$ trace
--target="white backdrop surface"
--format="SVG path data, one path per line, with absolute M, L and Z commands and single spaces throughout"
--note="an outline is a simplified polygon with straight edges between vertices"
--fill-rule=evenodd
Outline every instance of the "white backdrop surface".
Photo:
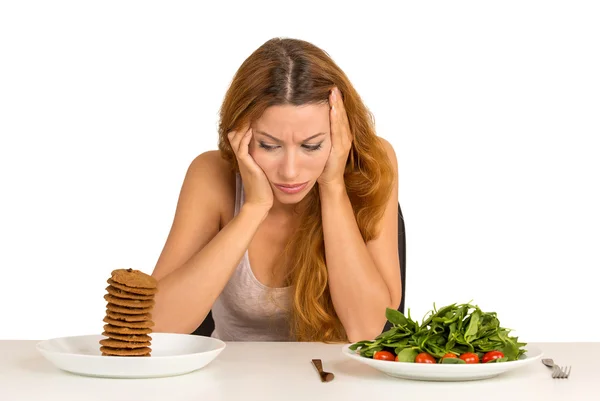
M 599 151 L 600 119 L 600 5 L 594 1 L 415 2 L 286 2 L 256 0 L 251 2 L 59 1 L 8 1 L 0 3 L 0 266 L 2 274 L 0 339 L 34 339 L 101 332 L 106 281 L 114 268 L 134 268 L 151 273 L 167 236 L 186 167 L 197 154 L 216 147 L 217 112 L 226 89 L 239 64 L 257 47 L 274 36 L 306 39 L 326 50 L 346 72 L 376 118 L 378 134 L 391 142 L 398 156 L 400 180 L 399 197 L 406 220 L 408 269 L 406 301 L 413 318 L 420 318 L 434 305 L 472 301 L 487 311 L 497 311 L 502 325 L 511 328 L 525 341 L 600 341 L 595 311 L 600 237 Z

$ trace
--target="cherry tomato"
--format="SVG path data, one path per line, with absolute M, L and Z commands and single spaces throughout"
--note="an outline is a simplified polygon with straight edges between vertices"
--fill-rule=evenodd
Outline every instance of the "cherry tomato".
M 391 352 L 387 351 L 378 351 L 374 353 L 373 358 L 373 359 L 390 361 L 394 361 L 395 357 Z
M 399 362 L 399 358 L 398 354 L 395 358 L 395 361 L 398 362 Z
M 465 361 L 465 363 L 470 364 L 474 364 L 479 363 L 479 358 L 477 354 L 468 352 L 466 353 L 461 354 L 459 358 Z
M 457 358 L 457 355 L 453 353 L 447 353 L 441 358 Z
M 486 363 L 492 360 L 493 360 L 504 357 L 504 354 L 500 351 L 495 351 L 497 350 L 493 351 L 490 351 L 485 354 L 484 355 L 482 358 L 482 363 Z
M 436 363 L 436 361 L 434 357 L 427 353 L 423 352 L 421 353 L 420 353 L 416 356 L 415 361 L 417 363 Z

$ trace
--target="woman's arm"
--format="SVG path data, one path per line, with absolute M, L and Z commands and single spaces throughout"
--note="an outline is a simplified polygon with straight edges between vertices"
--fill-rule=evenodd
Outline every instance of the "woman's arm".
M 166 243 L 152 275 L 158 280 L 159 291 L 155 296 L 156 303 L 153 309 L 154 332 L 167 332 L 190 333 L 200 325 L 230 278 L 258 228 L 268 213 L 268 209 L 245 204 L 240 211 L 224 228 L 219 231 L 220 219 L 220 207 L 222 200 L 223 187 L 229 181 L 217 164 L 222 163 L 219 155 L 211 151 L 200 156 L 191 164 L 183 184 L 172 228 Z
M 365 244 L 358 228 L 351 204 L 344 185 L 328 186 L 320 186 L 320 191 L 325 248 L 330 290 L 335 309 L 351 342 L 374 338 L 380 334 L 386 322 L 385 307 L 397 309 L 401 299 L 401 281 L 398 253 L 397 235 L 398 225 L 397 220 L 398 184 L 395 176 L 393 189 L 381 223 L 381 233 L 378 238 Z M 397 172 L 397 163 L 393 149 L 386 141 L 382 140 L 394 167 Z

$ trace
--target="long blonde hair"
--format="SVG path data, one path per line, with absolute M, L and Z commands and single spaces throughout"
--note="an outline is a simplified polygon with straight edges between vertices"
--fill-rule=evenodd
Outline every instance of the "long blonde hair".
M 374 239 L 378 234 L 377 229 L 392 189 L 394 173 L 392 165 L 382 144 L 375 134 L 374 119 L 344 73 L 325 51 L 303 40 L 284 38 L 272 38 L 254 51 L 240 66 L 233 79 L 220 109 L 219 134 L 218 145 L 222 155 L 230 164 L 233 171 L 240 171 L 227 137 L 229 131 L 238 129 L 257 120 L 268 107 L 276 105 L 299 105 L 328 103 L 329 90 L 335 86 L 341 91 L 353 138 L 352 144 L 344 175 L 345 183 L 360 233 L 365 242 Z M 347 336 L 334 308 L 328 285 L 328 274 L 326 265 L 320 199 L 317 184 L 302 202 L 304 206 L 299 228 L 294 232 L 285 249 L 285 259 L 290 263 L 287 281 L 293 291 L 291 318 L 291 329 L 296 341 L 347 342 Z

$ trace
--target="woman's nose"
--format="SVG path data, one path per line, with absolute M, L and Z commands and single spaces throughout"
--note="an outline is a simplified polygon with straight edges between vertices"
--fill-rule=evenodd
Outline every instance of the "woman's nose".
M 287 151 L 284 156 L 282 164 L 281 172 L 283 177 L 291 184 L 293 179 L 297 177 L 297 161 L 296 156 L 293 151 Z

